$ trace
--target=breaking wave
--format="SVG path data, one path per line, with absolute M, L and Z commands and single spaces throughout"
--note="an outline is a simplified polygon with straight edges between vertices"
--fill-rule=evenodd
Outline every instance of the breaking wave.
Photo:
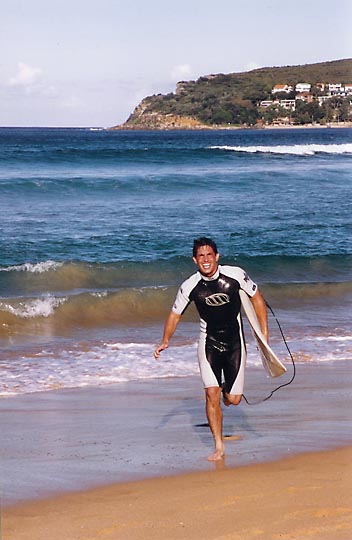
M 227 145 L 219 146 L 210 146 L 211 149 L 230 151 L 241 153 L 258 154 L 256 153 L 277 154 L 285 154 L 301 156 L 312 156 L 316 154 L 334 154 L 332 155 L 352 154 L 352 143 L 345 143 L 343 144 L 306 144 L 267 146 L 231 146 Z
M 50 328 L 51 335 L 74 334 L 75 330 L 84 329 L 122 327 L 143 327 L 153 324 L 162 324 L 172 304 L 177 290 L 176 286 L 162 286 L 158 287 L 126 288 L 115 291 L 94 291 L 71 294 L 53 294 L 37 297 L 3 298 L 0 302 L 0 337 L 41 332 L 45 333 Z M 352 281 L 343 283 L 269 284 L 260 287 L 267 301 L 276 309 L 297 309 L 303 306 L 325 306 L 327 299 L 330 305 L 340 306 L 352 296 Z M 183 319 L 194 322 L 198 320 L 193 304 L 187 311 Z
M 42 262 L 34 263 L 24 263 L 20 265 L 9 266 L 4 268 L 0 268 L 0 272 L 27 272 L 37 274 L 39 274 L 53 270 L 56 270 L 61 267 L 64 263 L 50 260 Z

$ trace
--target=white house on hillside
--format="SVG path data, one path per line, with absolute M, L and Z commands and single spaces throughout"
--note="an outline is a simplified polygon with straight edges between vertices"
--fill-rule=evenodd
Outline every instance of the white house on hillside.
M 342 84 L 340 83 L 336 83 L 334 84 L 330 84 L 328 85 L 328 89 L 329 93 L 333 95 L 334 94 L 341 94 L 343 90 L 342 88 Z
M 285 84 L 277 84 L 279 85 L 275 85 L 272 90 L 272 94 L 273 94 L 281 92 L 289 93 L 293 91 L 293 87 L 289 85 Z
M 297 93 L 296 98 L 296 100 L 300 100 L 306 103 L 312 103 L 313 101 L 313 95 L 309 92 L 300 92 L 302 93 Z
M 307 83 L 297 83 L 295 87 L 296 92 L 300 93 L 304 93 L 308 92 L 309 93 L 311 89 L 311 84 Z
M 295 100 L 290 100 L 286 99 L 288 100 L 280 100 L 280 106 L 288 110 L 292 110 L 293 111 L 295 110 L 296 102 Z

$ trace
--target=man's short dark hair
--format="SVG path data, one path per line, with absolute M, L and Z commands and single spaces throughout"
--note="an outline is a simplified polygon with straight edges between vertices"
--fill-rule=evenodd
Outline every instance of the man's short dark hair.
M 198 249 L 203 246 L 208 246 L 212 248 L 215 254 L 217 254 L 218 250 L 216 244 L 212 239 L 205 237 L 201 237 L 196 239 L 195 239 L 193 243 L 193 257 L 196 257 Z

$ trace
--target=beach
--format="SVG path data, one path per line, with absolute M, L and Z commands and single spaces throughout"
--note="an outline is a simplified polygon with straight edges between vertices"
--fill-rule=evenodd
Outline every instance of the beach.
M 328 452 L 305 454 L 275 462 L 233 469 L 199 473 L 117 485 L 23 505 L 5 512 L 3 520 L 3 540 L 58 540 L 64 538 L 72 540 L 124 539 L 135 540 L 163 539 L 212 540 L 254 540 L 261 538 L 267 540 L 288 539 L 305 540 L 349 540 L 352 511 L 351 480 L 351 447 Z
M 225 130 L 201 132 L 132 132 L 80 129 L 1 128 L 0 133 L 0 229 L 0 425 L 2 540 L 172 538 L 231 540 L 310 539 L 348 540 L 351 430 L 351 302 L 352 298 L 350 224 L 352 129 Z M 258 285 L 273 312 L 269 313 L 270 344 L 288 371 L 277 380 L 267 377 L 246 321 L 247 360 L 245 394 L 250 403 L 224 409 L 225 460 L 215 464 L 206 461 L 213 448 L 197 361 L 199 321 L 192 305 L 184 316 L 170 345 L 157 363 L 152 355 L 180 283 L 195 271 L 191 252 L 193 239 L 203 235 L 215 238 L 220 252 L 220 264 L 242 267 Z
M 3 540 L 53 538 L 64 537 L 68 539 L 127 538 L 208 538 L 295 538 L 301 540 L 312 538 L 349 539 L 347 525 L 351 517 L 350 489 L 351 485 L 351 366 L 347 361 L 325 366 L 300 365 L 294 384 L 277 392 L 269 401 L 253 406 L 244 405 L 224 409 L 225 459 L 215 465 L 206 460 L 212 448 L 212 439 L 205 418 L 203 391 L 198 377 L 171 379 L 115 385 L 111 387 L 53 391 L 8 398 L 1 401 L 2 422 L 6 435 L 2 440 L 2 524 Z M 247 391 L 259 398 L 262 390 L 255 368 L 249 375 L 252 381 Z M 58 525 L 62 521 L 65 533 Z

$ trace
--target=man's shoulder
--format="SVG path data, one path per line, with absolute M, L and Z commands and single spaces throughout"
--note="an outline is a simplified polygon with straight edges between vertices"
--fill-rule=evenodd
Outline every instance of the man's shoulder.
M 237 266 L 224 265 L 220 265 L 219 268 L 221 274 L 230 277 L 237 279 L 242 279 L 247 275 L 246 271 L 242 268 Z
M 183 281 L 180 287 L 183 290 L 192 290 L 198 283 L 201 279 L 200 273 L 198 272 L 196 272 L 190 276 Z
M 245 290 L 248 295 L 252 297 L 256 292 L 258 287 L 256 283 L 252 280 L 244 269 L 240 267 L 228 266 L 222 266 L 220 269 L 220 273 L 224 276 L 236 280 L 239 284 L 241 289 Z
M 192 292 L 195 288 L 201 279 L 199 273 L 197 272 L 186 279 L 180 286 L 173 306 L 172 311 L 179 314 L 183 313 L 187 306 L 191 301 L 190 297 Z

